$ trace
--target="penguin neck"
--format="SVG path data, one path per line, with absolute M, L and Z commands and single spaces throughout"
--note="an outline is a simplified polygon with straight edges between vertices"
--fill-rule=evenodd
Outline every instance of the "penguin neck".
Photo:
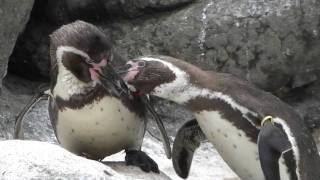
M 53 92 L 54 96 L 58 96 L 65 100 L 68 100 L 71 96 L 85 94 L 91 91 L 96 87 L 96 83 L 92 82 L 88 83 L 83 82 L 79 80 L 68 70 L 63 66 L 63 64 L 58 62 L 58 70 L 59 72 L 57 76 L 57 82 L 55 87 L 54 88 Z
M 85 52 L 79 50 L 72 47 L 66 46 L 61 46 L 59 47 L 58 47 L 56 52 L 57 62 L 58 67 L 57 82 L 53 90 L 53 94 L 54 96 L 58 96 L 64 100 L 69 100 L 71 96 L 85 94 L 90 92 L 95 88 L 97 84 L 96 83 L 92 81 L 93 82 L 88 83 L 81 81 L 64 66 L 62 62 L 62 57 L 65 52 L 71 52 L 85 57 L 88 56 Z
M 182 64 L 175 64 L 178 62 L 173 62 L 161 60 L 156 60 L 159 61 L 166 65 L 173 73 L 175 77 L 176 78 L 172 81 L 168 83 L 160 84 L 159 86 L 155 87 L 151 94 L 159 97 L 173 101 L 179 104 L 184 104 L 188 102 L 190 100 L 198 96 L 199 94 L 195 91 L 201 91 L 200 87 L 199 89 L 192 81 L 196 78 L 195 77 L 193 73 L 193 69 L 195 66 L 194 67 L 187 64 L 183 62 Z M 188 67 L 183 67 L 187 65 L 187 66 L 191 67 L 191 69 L 187 69 Z
M 170 100 L 178 104 L 183 105 L 188 109 L 192 111 L 197 111 L 208 110 L 212 107 L 207 107 L 203 106 L 198 108 L 194 108 L 194 103 L 200 100 L 205 100 L 206 102 L 216 100 L 224 102 L 231 108 L 240 111 L 242 115 L 246 116 L 248 114 L 255 116 L 257 116 L 257 114 L 241 104 L 240 104 L 233 99 L 233 97 L 218 90 L 220 88 L 215 87 L 216 81 L 214 76 L 213 78 L 214 73 L 208 73 L 188 63 L 179 61 L 169 62 L 161 60 L 176 76 L 175 80 L 168 83 L 162 84 L 156 87 L 151 93 L 151 94 L 165 99 Z M 205 83 L 209 83 L 212 85 L 205 85 Z

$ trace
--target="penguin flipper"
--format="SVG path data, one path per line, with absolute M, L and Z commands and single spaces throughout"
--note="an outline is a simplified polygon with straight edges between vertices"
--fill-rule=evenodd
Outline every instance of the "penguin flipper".
M 269 122 L 267 123 L 261 127 L 258 138 L 258 145 L 259 155 L 261 166 L 262 169 L 266 180 L 280 180 L 279 163 L 279 159 L 282 153 L 291 150 L 291 145 L 287 138 L 285 133 L 279 128 L 272 124 L 272 123 Z
M 40 101 L 48 98 L 50 96 L 44 93 L 46 92 L 41 91 L 34 95 L 27 104 L 18 115 L 15 121 L 15 125 L 13 137 L 15 139 L 23 139 L 24 137 L 23 138 L 22 126 L 22 122 L 26 114 L 32 109 L 34 105 Z M 41 90 L 43 90 L 43 87 L 38 88 Z
M 194 119 L 185 123 L 178 131 L 174 141 L 172 153 L 172 160 L 175 171 L 180 177 L 184 179 L 188 177 L 190 168 L 191 166 L 193 155 L 195 151 L 200 145 L 201 141 L 202 141 L 206 138 L 195 119 Z
M 149 111 L 154 119 L 155 120 L 160 132 L 161 136 L 161 138 L 164 148 L 167 158 L 170 159 L 172 155 L 170 143 L 170 141 L 163 123 L 161 118 L 158 115 L 151 104 L 147 97 L 148 96 L 140 96 L 140 98 L 143 102 L 146 107 Z

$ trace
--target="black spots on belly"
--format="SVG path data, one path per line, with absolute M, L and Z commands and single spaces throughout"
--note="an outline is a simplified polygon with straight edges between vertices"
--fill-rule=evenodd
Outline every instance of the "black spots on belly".
M 228 138 L 228 135 L 226 134 L 223 135 L 225 136 L 223 137 Z
M 95 125 L 98 126 L 101 124 L 99 122 L 95 122 Z
M 214 138 L 215 138 L 215 136 L 213 132 L 210 132 L 211 137 Z
M 105 110 L 102 108 L 100 108 L 100 111 L 103 112 Z
M 76 131 L 73 129 L 71 129 L 71 133 L 74 133 Z
M 121 119 L 122 123 L 124 120 L 124 118 L 122 116 Z
M 132 129 L 128 126 L 126 126 L 127 131 L 130 131 Z
M 121 112 L 120 108 L 119 110 L 118 108 L 118 112 Z
M 260 119 L 248 113 L 244 114 L 239 110 L 235 108 L 234 108 L 228 103 L 222 99 L 211 99 L 203 97 L 197 97 L 185 103 L 187 107 L 194 112 L 203 111 L 213 111 L 218 112 L 221 116 L 221 118 L 231 123 L 232 123 L 233 126 L 242 131 L 248 136 L 251 142 L 256 143 L 259 132 L 259 130 L 260 129 L 256 128 L 260 126 Z
M 240 133 L 237 134 L 239 135 L 237 136 L 242 137 L 242 134 Z
M 237 147 L 237 145 L 235 144 L 233 144 L 233 148 L 236 149 Z
M 221 129 L 217 129 L 217 132 L 220 133 L 221 133 Z

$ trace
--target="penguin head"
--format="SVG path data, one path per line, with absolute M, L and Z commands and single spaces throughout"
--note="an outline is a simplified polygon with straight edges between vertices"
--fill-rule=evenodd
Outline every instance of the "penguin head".
M 158 59 L 148 58 L 137 59 L 128 61 L 126 65 L 127 71 L 123 76 L 124 81 L 128 84 L 130 89 L 140 94 L 145 94 L 150 93 L 152 94 L 157 93 L 157 87 L 160 87 L 166 84 L 170 84 L 176 79 L 176 75 L 173 69 L 169 67 L 167 62 Z
M 114 55 L 115 54 L 112 49 L 112 44 L 110 39 L 105 34 L 92 24 L 87 23 L 83 21 L 77 21 L 63 26 L 54 32 L 50 36 L 50 54 L 52 59 L 55 64 L 56 62 L 58 66 L 59 72 L 62 69 L 68 71 L 75 76 L 78 80 L 82 82 L 87 83 L 94 81 L 98 82 L 99 80 L 98 72 L 101 72 L 102 68 L 108 65 L 112 65 L 119 57 Z M 63 66 L 63 68 L 60 68 L 59 66 Z

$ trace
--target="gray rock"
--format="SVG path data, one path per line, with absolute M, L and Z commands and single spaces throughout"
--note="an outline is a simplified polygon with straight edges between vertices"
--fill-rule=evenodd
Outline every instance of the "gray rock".
M 108 17 L 136 18 L 146 14 L 152 14 L 158 12 L 166 11 L 183 6 L 192 2 L 196 0 L 115 0 L 111 1 L 107 0 L 59 0 L 55 1 L 42 2 L 41 4 L 43 12 L 50 20 L 58 24 L 70 22 L 79 19 L 95 21 L 100 21 Z
M 245 0 L 237 1 L 229 0 L 225 1 L 202 1 L 182 9 L 157 17 L 147 19 L 143 21 L 126 21 L 116 22 L 101 27 L 105 29 L 106 33 L 111 33 L 115 39 L 119 51 L 126 57 L 133 57 L 148 54 L 164 54 L 187 60 L 205 69 L 227 72 L 241 76 L 263 89 L 274 92 L 280 91 L 284 87 L 297 88 L 311 83 L 317 80 L 316 66 L 312 67 L 304 62 L 309 62 L 314 65 L 318 65 L 314 58 L 320 56 L 318 32 L 319 28 L 314 22 L 318 22 L 320 13 L 314 11 L 303 14 L 305 8 L 317 9 L 320 5 L 312 1 L 304 1 L 301 5 L 294 2 L 285 0 L 277 1 L 249 1 Z M 304 26 L 300 25 L 302 20 Z
M 26 0 L 22 1 L 18 0 L 0 0 L 0 29 L 0 91 L 1 89 L 1 81 L 7 73 L 7 67 L 8 59 L 14 47 L 16 40 L 18 36 L 23 30 L 29 18 L 30 12 L 33 6 L 34 0 Z
M 103 163 L 110 167 L 118 173 L 125 176 L 128 179 L 142 179 L 149 180 L 147 179 L 162 180 L 168 180 L 172 179 L 162 172 L 160 172 L 160 175 L 156 173 L 151 172 L 146 174 L 147 173 L 143 173 L 139 168 L 132 166 L 127 166 L 126 167 L 125 162 L 113 161 L 115 162 L 106 162 L 104 161 Z
M 127 166 L 122 163 L 118 163 L 110 162 L 102 164 L 102 163 L 77 156 L 58 146 L 48 143 L 36 141 L 7 140 L 9 141 L 1 141 L 0 146 L 1 150 L 0 155 L 0 169 L 1 179 L 80 179 L 108 179 L 112 180 L 125 179 L 145 179 L 164 180 L 168 180 L 169 178 L 163 174 L 143 173 L 139 168 Z
M 39 85 L 39 82 L 34 81 L 30 81 L 13 75 L 9 75 L 4 78 L 3 83 L 4 85 L 2 89 L 2 93 L 0 96 L 0 139 L 12 139 L 13 135 L 15 120 L 18 115 L 30 99 Z M 41 120 L 40 119 L 38 123 L 36 118 L 35 121 L 37 122 L 35 126 L 40 124 Z M 42 117 L 39 113 L 37 117 Z M 30 115 L 34 115 L 31 112 Z
M 58 179 L 56 178 L 65 179 L 73 179 L 81 177 L 87 178 L 106 179 L 115 179 L 119 178 L 122 179 L 124 178 L 117 174 L 110 168 L 100 163 L 77 156 L 63 149 L 58 146 L 43 142 L 33 141 L 25 141 L 11 140 L 9 141 L 4 141 L 0 142 L 1 151 L 0 154 L 0 170 L 2 179 Z

